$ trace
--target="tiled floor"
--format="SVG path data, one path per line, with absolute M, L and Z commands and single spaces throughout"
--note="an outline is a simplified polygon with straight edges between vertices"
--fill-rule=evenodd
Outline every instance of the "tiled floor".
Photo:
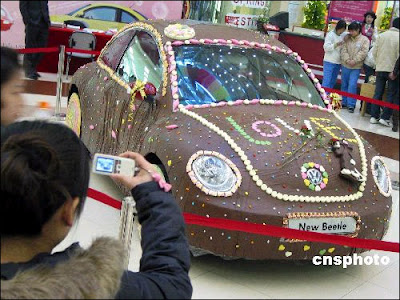
M 370 251 L 362 255 L 372 255 L 387 256 L 391 259 L 389 265 L 349 266 L 346 270 L 339 266 L 331 266 L 325 267 L 315 266 L 310 263 L 283 263 L 271 261 L 252 261 L 240 260 L 230 261 L 209 255 L 196 258 L 192 258 L 192 265 L 190 275 L 194 289 L 193 298 L 230 299 L 234 298 L 249 299 L 289 298 L 306 299 L 312 298 L 381 299 L 399 299 L 399 254 L 395 253 L 379 251 Z M 74 241 L 79 241 L 84 247 L 88 246 L 95 237 L 103 235 L 118 237 L 120 211 L 88 198 L 83 212 L 77 225 L 68 236 L 54 251 L 58 251 L 69 245 Z M 368 117 L 361 117 L 358 113 L 350 114 L 343 110 L 340 115 L 355 128 L 381 135 L 383 142 L 387 136 L 395 139 L 397 148 L 392 150 L 398 152 L 399 148 L 399 134 L 392 132 L 390 128 L 377 125 L 370 125 Z M 399 191 L 393 190 L 393 212 L 390 227 L 385 240 L 399 243 Z M 122 196 L 108 177 L 93 174 L 90 184 L 92 188 L 99 190 L 121 200 Z M 138 231 L 133 233 L 129 270 L 138 270 L 141 252 Z M 30 112 L 37 101 L 44 100 L 49 102 L 53 108 L 55 104 L 55 96 L 26 94 L 26 113 Z M 392 178 L 398 181 L 399 173 L 399 160 L 384 158 L 392 174 Z M 65 111 L 66 101 L 65 96 L 62 100 L 62 111 Z

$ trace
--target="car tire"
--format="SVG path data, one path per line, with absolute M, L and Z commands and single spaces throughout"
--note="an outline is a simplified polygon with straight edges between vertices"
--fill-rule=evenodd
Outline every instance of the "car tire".
M 66 125 L 72 129 L 80 138 L 81 135 L 81 123 L 82 119 L 81 110 L 80 100 L 79 96 L 77 92 L 72 92 L 68 99 L 67 111 L 66 116 Z

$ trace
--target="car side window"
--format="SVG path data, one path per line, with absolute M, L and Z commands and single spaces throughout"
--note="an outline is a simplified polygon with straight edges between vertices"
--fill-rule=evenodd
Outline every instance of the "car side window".
M 162 80 L 162 64 L 156 42 L 151 35 L 144 31 L 140 31 L 135 35 L 126 51 L 125 52 L 117 69 L 117 75 L 121 77 L 126 83 L 132 83 L 139 79 L 144 82 L 151 82 L 157 89 L 160 87 Z
M 115 8 L 105 7 L 97 7 L 95 8 L 86 10 L 84 13 L 83 18 L 89 19 L 93 19 L 105 21 L 112 21 L 112 22 L 116 21 L 116 14 L 117 10 Z
M 136 18 L 132 15 L 124 11 L 121 11 L 121 22 L 124 23 L 131 23 L 137 21 L 137 18 Z
M 120 62 L 122 56 L 126 49 L 130 43 L 136 31 L 136 30 L 131 28 L 126 30 L 122 32 L 117 36 L 115 38 L 107 47 L 103 52 L 101 58 L 105 64 L 113 70 L 115 70 Z

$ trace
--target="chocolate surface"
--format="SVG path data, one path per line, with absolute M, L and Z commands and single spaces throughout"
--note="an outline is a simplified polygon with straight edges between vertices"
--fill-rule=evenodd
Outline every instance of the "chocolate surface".
M 133 100 L 125 87 L 121 86 L 98 61 L 87 65 L 76 72 L 73 78 L 72 87 L 79 94 L 82 114 L 81 138 L 92 153 L 98 152 L 116 155 L 128 150 L 138 152 L 153 159 L 152 163 L 162 164 L 173 187 L 172 191 L 183 212 L 204 216 L 279 226 L 286 226 L 284 221 L 294 213 L 313 213 L 317 215 L 331 217 L 340 213 L 353 213 L 358 221 L 358 230 L 352 235 L 360 238 L 381 239 L 388 228 L 392 202 L 391 198 L 382 195 L 374 182 L 370 162 L 373 157 L 378 155 L 368 142 L 361 139 L 364 149 L 360 149 L 356 133 L 351 131 L 344 122 L 333 113 L 313 108 L 294 105 L 280 105 L 255 103 L 216 107 L 193 108 L 189 110 L 196 118 L 188 114 L 182 109 L 173 112 L 173 94 L 171 90 L 170 72 L 164 85 L 166 92 L 163 97 L 161 86 L 154 101 Z M 220 256 L 254 259 L 310 259 L 315 255 L 345 255 L 366 250 L 306 241 L 289 241 L 277 238 L 234 231 L 227 231 L 194 225 L 187 225 L 187 235 L 192 246 Z M 207 194 L 194 184 L 187 171 L 188 162 L 197 151 L 215 151 L 230 160 L 238 169 L 243 179 L 238 190 L 228 197 L 220 197 Z M 196 30 L 193 39 L 222 39 L 265 43 L 284 49 L 289 48 L 277 41 L 257 32 L 218 25 L 204 24 L 188 20 L 182 22 Z M 340 175 L 341 168 L 340 159 L 332 151 L 329 142 L 332 138 L 345 139 L 352 147 L 351 156 L 360 172 L 363 166 L 361 156 L 365 154 L 367 165 L 367 182 L 362 197 L 356 200 L 342 201 L 346 196 L 357 195 L 361 183 L 348 180 Z M 266 193 L 250 173 L 254 169 L 260 181 L 278 194 L 296 197 L 300 195 L 320 199 L 314 202 L 286 201 Z M 162 45 L 172 40 L 164 35 L 164 28 L 177 21 L 148 21 L 139 24 L 149 24 L 160 33 Z M 314 133 L 310 138 L 302 138 L 293 131 L 304 126 L 304 121 L 308 121 Z M 232 140 L 247 156 L 248 162 L 243 160 L 233 146 L 224 139 L 220 132 L 227 134 Z M 205 123 L 215 125 L 220 131 L 206 127 Z M 170 67 L 168 58 L 164 63 L 166 69 Z M 328 203 L 324 197 L 336 197 Z M 304 183 L 309 177 L 309 186 Z M 248 170 L 249 163 L 253 168 Z

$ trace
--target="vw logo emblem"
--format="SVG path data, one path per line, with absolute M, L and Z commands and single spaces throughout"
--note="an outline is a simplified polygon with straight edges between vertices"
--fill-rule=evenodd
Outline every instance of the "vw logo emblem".
M 311 183 L 315 185 L 319 185 L 322 181 L 323 178 L 321 172 L 318 170 L 314 168 L 307 170 L 307 177 L 310 181 Z

